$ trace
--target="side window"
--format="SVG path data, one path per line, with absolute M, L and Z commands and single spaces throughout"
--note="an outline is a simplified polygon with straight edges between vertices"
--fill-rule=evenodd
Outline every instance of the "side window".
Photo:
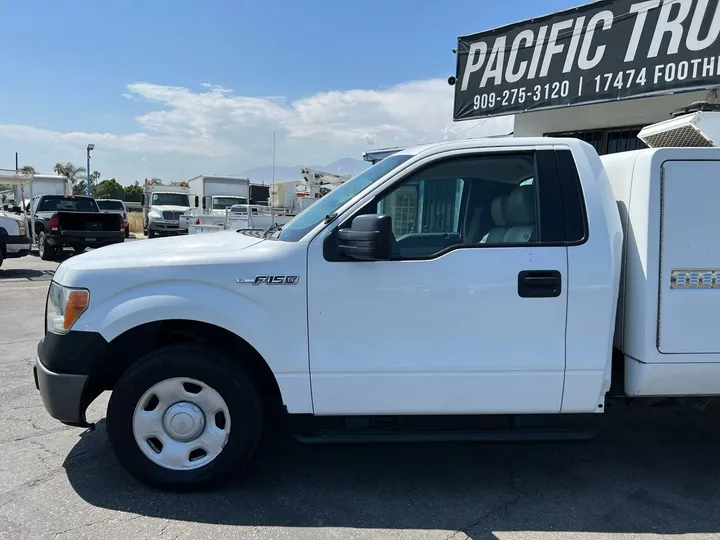
M 391 215 L 395 240 L 393 258 L 425 258 L 434 256 L 456 245 L 479 246 L 504 246 L 538 242 L 539 236 L 537 203 L 535 154 L 531 152 L 518 153 L 486 154 L 443 160 L 414 173 L 409 178 L 378 201 L 377 213 Z
M 403 184 L 381 200 L 378 204 L 378 213 L 391 215 L 393 219 L 393 232 L 397 238 L 412 234 L 429 234 L 433 233 L 454 234 L 459 234 L 459 217 L 463 194 L 464 182 L 462 178 L 418 178 Z

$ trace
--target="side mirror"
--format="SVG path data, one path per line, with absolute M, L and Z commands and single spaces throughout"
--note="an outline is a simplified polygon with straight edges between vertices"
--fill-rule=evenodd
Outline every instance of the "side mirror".
M 142 194 L 141 197 L 141 205 L 145 206 L 145 194 Z
M 16 206 L 12 208 L 12 213 L 22 214 L 23 212 L 22 208 L 18 206 Z
M 195 194 L 194 201 L 194 207 L 197 208 L 198 208 L 199 204 L 199 197 L 196 195 Z
M 202 202 L 202 209 L 205 210 L 207 209 L 207 197 L 203 197 Z
M 337 240 L 339 253 L 351 258 L 361 260 L 390 260 L 392 253 L 393 236 L 392 229 L 392 216 L 381 214 L 370 214 L 354 217 L 351 228 L 338 230 Z

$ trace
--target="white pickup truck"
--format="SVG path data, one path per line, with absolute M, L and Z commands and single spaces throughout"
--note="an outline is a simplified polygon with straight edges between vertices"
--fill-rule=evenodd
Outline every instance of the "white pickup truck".
M 388 157 L 332 191 L 279 230 L 225 232 L 114 246 L 68 259 L 59 266 L 49 290 L 45 337 L 39 344 L 34 376 L 48 413 L 65 424 L 89 427 L 84 410 L 101 391 L 113 389 L 107 413 L 107 433 L 119 461 L 140 481 L 163 488 L 192 487 L 227 478 L 249 462 L 266 427 L 281 418 L 307 441 L 422 440 L 448 437 L 473 440 L 572 437 L 574 432 L 541 427 L 540 418 L 580 418 L 579 413 L 601 413 L 613 397 L 637 398 L 710 397 L 720 394 L 720 333 L 716 329 L 720 303 L 720 212 L 720 149 L 678 148 L 649 149 L 600 158 L 591 146 L 576 139 L 512 138 L 464 140 L 406 149 Z M 434 428 L 459 417 L 463 429 Z
M 0 209 L 0 266 L 2 266 L 3 260 L 11 258 L 19 258 L 30 254 L 32 243 L 28 231 L 27 222 L 24 215 L 16 214 L 4 211 Z

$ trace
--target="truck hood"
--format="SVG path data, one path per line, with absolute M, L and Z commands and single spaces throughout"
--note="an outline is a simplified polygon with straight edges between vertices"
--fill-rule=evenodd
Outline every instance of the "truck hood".
M 18 223 L 24 223 L 24 220 L 25 221 L 23 217 L 18 215 L 18 214 L 9 213 L 9 212 L 0 211 L 0 218 L 9 219 L 14 221 Z
M 237 252 L 265 241 L 261 238 L 253 237 L 232 231 L 222 231 L 222 232 L 133 241 L 104 247 L 73 257 L 62 263 L 55 272 L 54 280 L 61 282 L 68 270 L 77 271 L 89 270 L 134 269 L 141 271 L 147 268 L 186 265 L 210 259 L 224 253 Z

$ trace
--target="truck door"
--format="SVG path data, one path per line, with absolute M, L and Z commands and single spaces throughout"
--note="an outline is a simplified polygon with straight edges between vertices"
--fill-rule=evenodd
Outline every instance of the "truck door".
M 352 216 L 339 218 L 333 231 L 326 231 L 314 239 L 309 248 L 308 281 L 309 350 L 314 410 L 316 414 L 438 414 L 553 413 L 560 412 L 565 372 L 565 335 L 567 308 L 567 248 L 563 245 L 564 225 L 554 151 L 493 151 L 429 158 L 408 170 L 405 176 L 354 214 L 390 214 L 395 238 L 393 257 L 390 261 L 359 261 L 340 257 L 334 248 L 337 227 L 350 227 Z

